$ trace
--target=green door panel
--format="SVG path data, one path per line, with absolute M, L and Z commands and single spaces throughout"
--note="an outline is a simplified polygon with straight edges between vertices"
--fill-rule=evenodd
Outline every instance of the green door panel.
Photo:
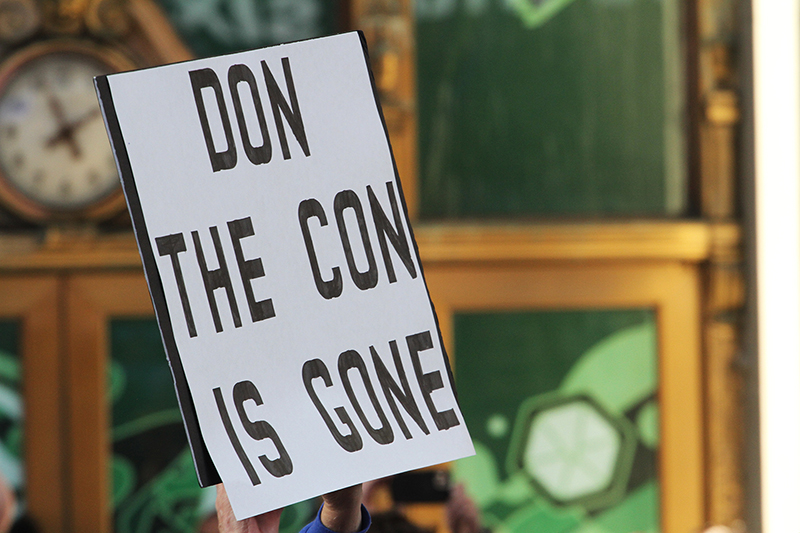
M 202 489 L 198 484 L 158 327 L 154 319 L 119 319 L 110 321 L 111 359 L 109 378 L 109 399 L 112 403 L 112 433 L 113 451 L 111 469 L 113 484 L 111 488 L 114 510 L 115 532 L 120 533 L 195 533 L 201 522 L 214 512 L 215 491 L 213 487 Z M 296 531 L 314 515 L 317 506 L 311 500 L 291 506 L 285 510 L 280 530 L 285 533 Z
M 464 483 L 483 513 L 485 521 L 497 533 L 551 532 L 566 533 L 595 533 L 629 531 L 658 532 L 659 509 L 656 455 L 658 451 L 657 348 L 654 313 L 649 310 L 543 311 L 456 314 L 455 321 L 455 372 L 460 404 L 475 445 L 476 456 L 456 462 L 454 477 Z
M 681 215 L 685 212 L 684 113 L 678 0 L 417 0 L 416 5 L 420 190 L 421 213 L 424 218 L 596 216 L 607 215 Z

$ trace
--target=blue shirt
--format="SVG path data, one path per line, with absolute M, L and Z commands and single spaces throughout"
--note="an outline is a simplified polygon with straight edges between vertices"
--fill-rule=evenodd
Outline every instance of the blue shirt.
M 305 526 L 299 533 L 336 533 L 323 525 L 321 521 L 321 514 L 322 506 L 321 506 L 314 521 Z M 366 533 L 371 524 L 371 517 L 366 509 L 362 504 L 361 509 L 361 527 L 358 533 Z

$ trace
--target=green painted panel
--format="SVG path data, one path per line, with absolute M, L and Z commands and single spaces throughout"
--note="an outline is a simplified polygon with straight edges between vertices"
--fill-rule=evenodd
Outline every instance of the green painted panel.
M 180 35 L 198 57 L 216 55 L 330 34 L 339 31 L 340 5 L 339 1 L 321 0 L 158 0 Z
M 167 531 L 185 532 L 196 531 L 198 522 L 213 509 L 213 492 L 201 489 L 196 480 L 168 366 L 155 320 L 113 320 L 110 325 L 110 360 L 109 394 L 112 405 L 113 441 L 112 473 L 116 531 L 120 533 Z
M 12 320 L 1 320 L 0 325 L 0 472 L 16 491 L 21 506 L 24 511 L 25 489 L 23 454 L 23 411 L 19 338 L 20 331 L 19 322 Z
M 628 531 L 659 532 L 657 457 L 658 450 L 657 349 L 654 312 L 636 310 L 549 311 L 461 314 L 455 316 L 455 372 L 460 404 L 476 448 L 476 456 L 457 462 L 453 474 L 463 482 L 483 512 L 485 521 L 499 533 L 551 532 L 556 533 L 593 533 Z
M 198 524 L 214 511 L 215 488 L 201 489 L 198 484 L 183 427 L 171 376 L 155 319 L 119 319 L 110 323 L 111 355 L 109 390 L 113 421 L 112 497 L 115 511 L 115 530 L 119 533 L 192 533 L 197 532 Z M 309 500 L 286 508 L 281 527 L 282 532 L 296 531 L 316 512 L 315 504 Z
M 685 211 L 684 117 L 678 0 L 417 0 L 416 9 L 421 214 L 427 219 L 470 217 L 646 215 L 682 215 Z
M 18 338 L 19 328 L 16 321 L 6 320 L 2 320 L 0 323 L 0 349 L 1 349 L 9 353 L 16 353 L 18 349 Z

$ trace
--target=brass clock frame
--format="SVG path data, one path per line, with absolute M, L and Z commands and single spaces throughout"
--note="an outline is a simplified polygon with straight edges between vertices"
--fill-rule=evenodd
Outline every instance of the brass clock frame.
M 83 206 L 72 208 L 60 208 L 48 205 L 31 198 L 22 192 L 8 175 L 6 170 L 0 166 L 0 202 L 11 211 L 29 222 L 40 223 L 78 221 L 100 221 L 109 218 L 123 210 L 125 203 L 122 188 L 118 187 L 112 192 Z M 8 85 L 24 66 L 47 56 L 68 55 L 87 57 L 108 67 L 109 72 L 129 70 L 137 67 L 136 62 L 117 50 L 85 39 L 60 37 L 37 42 L 18 50 L 5 60 L 0 68 L 0 98 Z

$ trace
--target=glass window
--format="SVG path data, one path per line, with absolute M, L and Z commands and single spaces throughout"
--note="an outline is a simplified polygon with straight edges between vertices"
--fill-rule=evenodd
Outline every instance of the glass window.
M 455 479 L 464 482 L 482 511 L 487 526 L 510 533 L 557 530 L 561 533 L 635 531 L 659 531 L 659 497 L 656 457 L 658 452 L 657 349 L 654 312 L 646 310 L 602 310 L 594 311 L 547 311 L 456 314 L 454 368 L 460 404 L 475 445 L 476 456 L 458 461 L 454 468 Z
M 184 431 L 169 369 L 156 322 L 151 319 L 115 320 L 111 322 L 110 400 L 112 404 L 112 470 L 115 531 L 119 533 L 161 531 L 194 532 L 200 520 L 214 509 L 214 490 L 199 488 Z
M 115 532 L 120 533 L 168 532 L 195 533 L 200 523 L 214 513 L 215 488 L 200 488 L 185 434 L 170 372 L 155 319 L 115 319 L 111 323 L 110 399 L 112 403 L 112 471 Z M 287 507 L 282 515 L 281 532 L 286 533 L 297 531 L 314 516 L 316 505 L 312 500 Z
M 246 49 L 257 48 L 279 43 L 310 38 L 333 33 L 339 30 L 340 9 L 339 2 L 324 0 L 230 0 L 213 2 L 192 0 L 159 0 L 175 27 L 195 54 L 201 57 L 229 53 Z
M 24 510 L 25 477 L 24 472 L 23 436 L 23 406 L 21 376 L 21 369 L 18 340 L 19 334 L 19 323 L 12 320 L 1 320 L 0 325 L 0 472 L 7 481 L 15 490 L 20 501 L 20 510 Z
M 466 217 L 644 215 L 685 215 L 684 96 L 678 0 L 417 0 L 416 9 L 418 87 L 420 214 L 427 219 Z

